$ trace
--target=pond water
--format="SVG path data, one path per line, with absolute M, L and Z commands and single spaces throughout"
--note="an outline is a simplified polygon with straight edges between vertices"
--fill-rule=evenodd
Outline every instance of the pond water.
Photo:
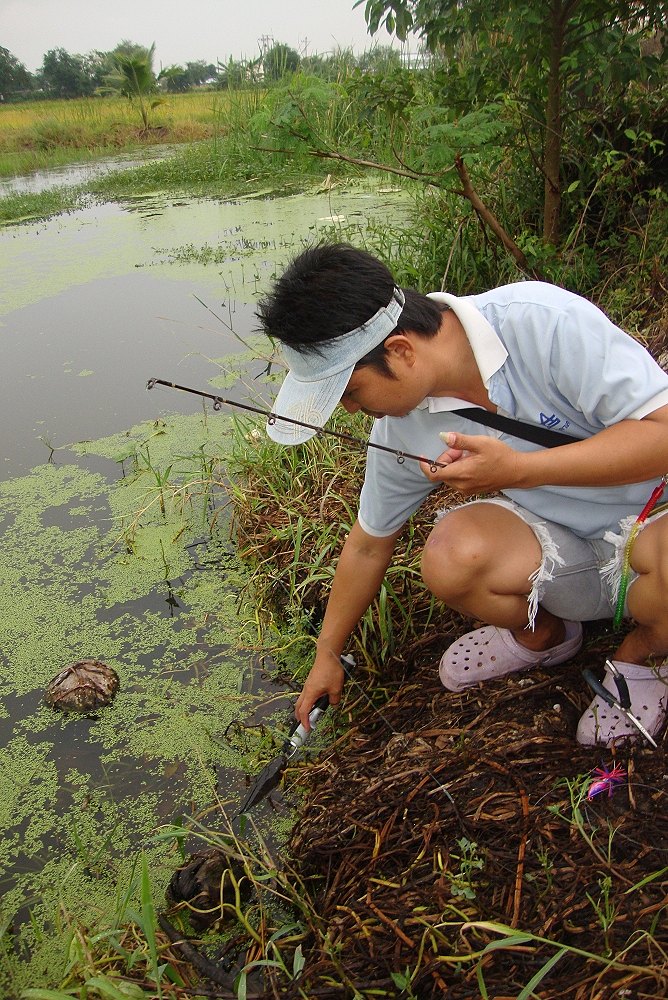
M 339 228 L 343 237 L 364 228 L 368 219 L 401 218 L 403 198 L 359 189 L 337 194 L 233 201 L 178 201 L 158 195 L 118 205 L 102 205 L 43 222 L 0 230 L 0 341 L 2 345 L 2 418 L 0 422 L 0 792 L 0 997 L 24 986 L 57 986 L 67 956 L 53 922 L 58 909 L 93 924 L 109 920 L 127 893 L 132 857 L 148 854 L 157 904 L 176 859 L 173 849 L 155 839 L 159 826 L 225 801 L 233 809 L 244 789 L 244 774 L 257 771 L 268 749 L 254 723 L 265 718 L 280 729 L 288 707 L 285 688 L 266 679 L 251 612 L 242 599 L 245 578 L 225 534 L 225 489 L 202 490 L 203 475 L 217 462 L 222 483 L 231 417 L 204 411 L 198 398 L 163 390 L 145 391 L 147 379 L 155 376 L 199 387 L 223 386 L 242 400 L 272 395 L 260 378 L 267 346 L 254 336 L 254 303 L 276 270 L 301 243 Z M 44 687 L 63 665 L 86 656 L 100 658 L 118 670 L 122 686 L 112 706 L 87 717 L 58 717 L 42 703 Z
M 25 175 L 0 179 L 0 197 L 15 193 L 37 193 L 57 187 L 80 185 L 114 172 L 142 165 L 152 160 L 161 159 L 172 155 L 177 147 L 167 144 L 160 144 L 146 149 L 126 153 L 100 160 L 85 161 L 54 168 L 35 170 Z

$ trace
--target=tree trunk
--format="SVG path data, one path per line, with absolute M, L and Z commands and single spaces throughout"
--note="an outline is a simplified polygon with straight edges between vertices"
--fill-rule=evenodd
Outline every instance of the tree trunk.
M 543 163 L 544 181 L 544 204 L 543 237 L 546 242 L 556 244 L 559 236 L 559 222 L 561 194 L 560 172 L 562 136 L 561 103 L 561 63 L 564 46 L 565 3 L 560 0 L 552 0 L 551 9 L 551 28 L 545 123 L 545 133 Z

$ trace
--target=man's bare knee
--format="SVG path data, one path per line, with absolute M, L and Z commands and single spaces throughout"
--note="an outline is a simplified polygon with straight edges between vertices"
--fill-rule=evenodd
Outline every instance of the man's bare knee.
M 463 516 L 465 511 L 453 511 L 443 517 L 431 532 L 423 551 L 421 566 L 422 578 L 428 588 L 443 600 L 456 597 L 470 590 L 473 581 L 484 572 L 489 556 L 485 535 L 477 527 L 474 520 Z
M 631 566 L 638 574 L 637 579 L 631 583 L 628 593 L 628 609 L 631 616 L 636 622 L 650 627 L 663 637 L 661 644 L 664 647 L 668 638 L 668 515 L 664 515 L 653 524 L 648 524 L 638 537 L 631 552 Z
M 434 528 L 425 546 L 422 561 L 422 576 L 426 586 L 438 597 L 454 607 L 458 598 L 473 592 L 529 593 L 531 575 L 539 568 L 542 556 L 541 547 L 532 529 L 516 514 L 494 503 L 479 503 L 465 506 L 448 512 Z

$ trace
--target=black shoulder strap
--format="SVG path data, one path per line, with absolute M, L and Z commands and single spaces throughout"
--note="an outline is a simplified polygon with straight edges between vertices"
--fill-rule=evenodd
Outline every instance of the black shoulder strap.
M 471 407 L 450 411 L 460 416 L 494 428 L 545 447 L 555 447 L 581 440 L 565 433 L 548 429 L 542 426 L 527 424 L 523 422 L 488 411 L 482 408 Z

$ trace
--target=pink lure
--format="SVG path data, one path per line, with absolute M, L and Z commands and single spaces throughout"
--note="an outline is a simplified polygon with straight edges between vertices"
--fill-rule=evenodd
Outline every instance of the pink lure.
M 612 797 L 613 792 L 618 783 L 622 783 L 627 776 L 627 771 L 616 763 L 610 771 L 604 764 L 602 768 L 596 768 L 592 774 L 599 776 L 591 783 L 586 797 L 590 801 L 596 796 L 606 791 L 608 792 L 608 797 Z

